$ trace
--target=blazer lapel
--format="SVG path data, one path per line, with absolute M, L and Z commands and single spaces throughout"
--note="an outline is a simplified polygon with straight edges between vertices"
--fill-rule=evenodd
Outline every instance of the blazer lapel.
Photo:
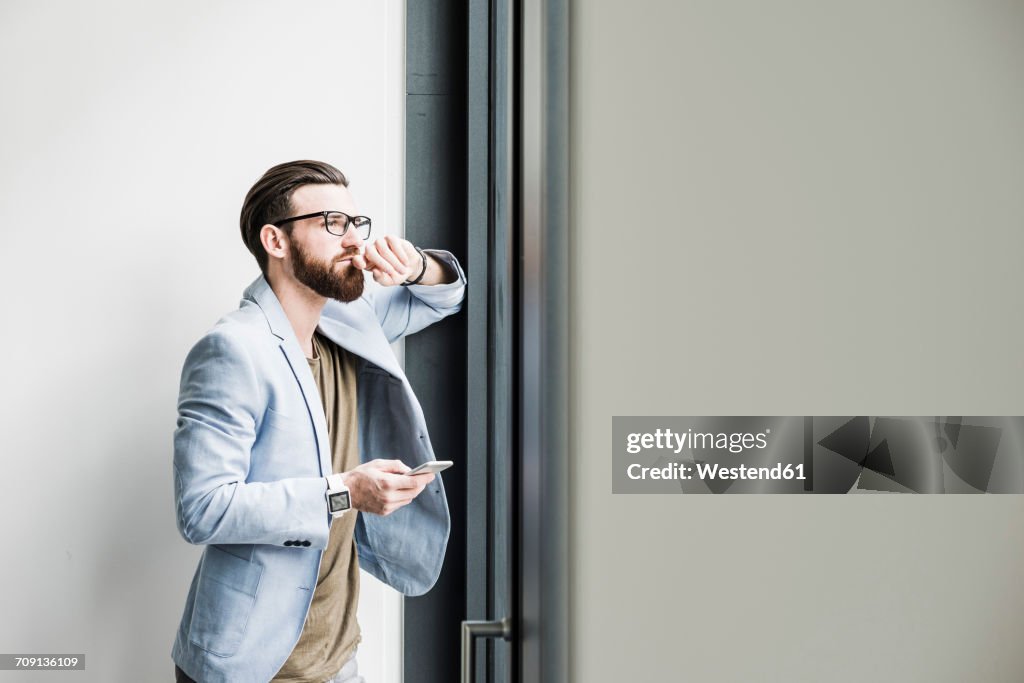
M 399 366 L 397 358 L 381 332 L 380 325 L 375 313 L 365 300 L 359 300 L 346 304 L 330 299 L 325 306 L 318 328 L 325 336 L 346 350 L 359 356 L 399 379 L 404 379 L 404 373 Z
M 264 277 L 261 276 L 244 291 L 243 298 L 253 299 L 266 316 L 271 332 L 280 340 L 280 347 L 299 385 L 314 427 L 322 477 L 332 473 L 333 468 L 325 416 L 322 401 L 309 368 L 308 362 L 299 345 L 293 329 L 276 296 Z

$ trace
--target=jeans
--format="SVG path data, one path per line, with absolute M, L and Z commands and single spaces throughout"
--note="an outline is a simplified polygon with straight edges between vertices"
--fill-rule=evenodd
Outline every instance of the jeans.
M 366 683 L 365 679 L 358 673 L 358 668 L 356 658 L 356 652 L 353 652 L 352 656 L 344 665 L 341 670 L 324 683 Z M 175 683 L 197 683 L 175 665 Z

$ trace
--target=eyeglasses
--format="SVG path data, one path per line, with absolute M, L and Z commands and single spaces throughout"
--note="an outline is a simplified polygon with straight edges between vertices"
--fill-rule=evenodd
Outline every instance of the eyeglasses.
M 310 218 L 320 217 L 322 221 L 322 226 L 330 233 L 337 236 L 344 236 L 350 227 L 355 227 L 360 237 L 364 240 L 368 240 L 371 230 L 371 218 L 364 216 L 351 216 L 339 211 L 322 211 L 284 219 L 273 224 L 276 227 L 281 227 L 286 224 Z

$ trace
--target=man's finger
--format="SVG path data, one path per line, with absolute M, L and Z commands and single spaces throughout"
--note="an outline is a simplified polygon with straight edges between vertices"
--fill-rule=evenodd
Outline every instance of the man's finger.
M 395 271 L 394 266 L 386 260 L 382 254 L 380 253 L 382 246 L 377 243 L 373 243 L 366 249 L 367 259 L 372 268 L 397 280 L 399 273 Z
M 411 262 L 407 253 L 405 245 L 409 244 L 407 241 L 390 235 L 386 236 L 387 249 L 395 256 L 397 260 L 402 266 L 407 268 Z
M 401 277 L 408 269 L 406 265 L 402 263 L 400 258 L 391 248 L 386 238 L 384 241 L 377 243 L 378 252 L 382 259 L 391 269 L 391 273 L 396 277 Z
M 369 267 L 373 267 L 378 264 L 380 258 L 377 249 L 376 243 L 369 243 L 364 250 L 365 259 Z
M 431 471 L 426 471 L 411 475 L 407 475 L 411 478 L 417 481 L 419 484 L 424 486 L 430 483 L 436 478 L 436 474 Z
M 403 245 L 407 257 L 406 263 L 413 265 L 418 268 L 422 266 L 422 259 L 416 249 L 416 247 L 410 242 L 406 241 Z
M 374 461 L 379 469 L 385 472 L 391 472 L 401 474 L 403 474 L 411 469 L 410 467 L 400 460 L 396 459 L 387 459 L 389 460 L 379 459 Z
M 401 475 L 389 474 L 387 476 L 390 484 L 390 488 L 394 490 L 400 490 L 404 491 L 417 488 L 418 485 L 416 480 L 417 479 Z

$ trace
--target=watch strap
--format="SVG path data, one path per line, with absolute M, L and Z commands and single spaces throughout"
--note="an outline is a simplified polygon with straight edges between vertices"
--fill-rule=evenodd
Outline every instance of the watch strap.
M 417 285 L 423 278 L 427 269 L 427 257 L 423 250 L 419 246 L 414 246 L 414 248 L 421 257 L 422 261 L 422 267 L 418 276 L 413 280 L 400 283 L 401 286 Z
M 344 483 L 343 475 L 339 473 L 333 473 L 326 477 L 328 484 L 328 490 L 347 490 L 348 488 Z

